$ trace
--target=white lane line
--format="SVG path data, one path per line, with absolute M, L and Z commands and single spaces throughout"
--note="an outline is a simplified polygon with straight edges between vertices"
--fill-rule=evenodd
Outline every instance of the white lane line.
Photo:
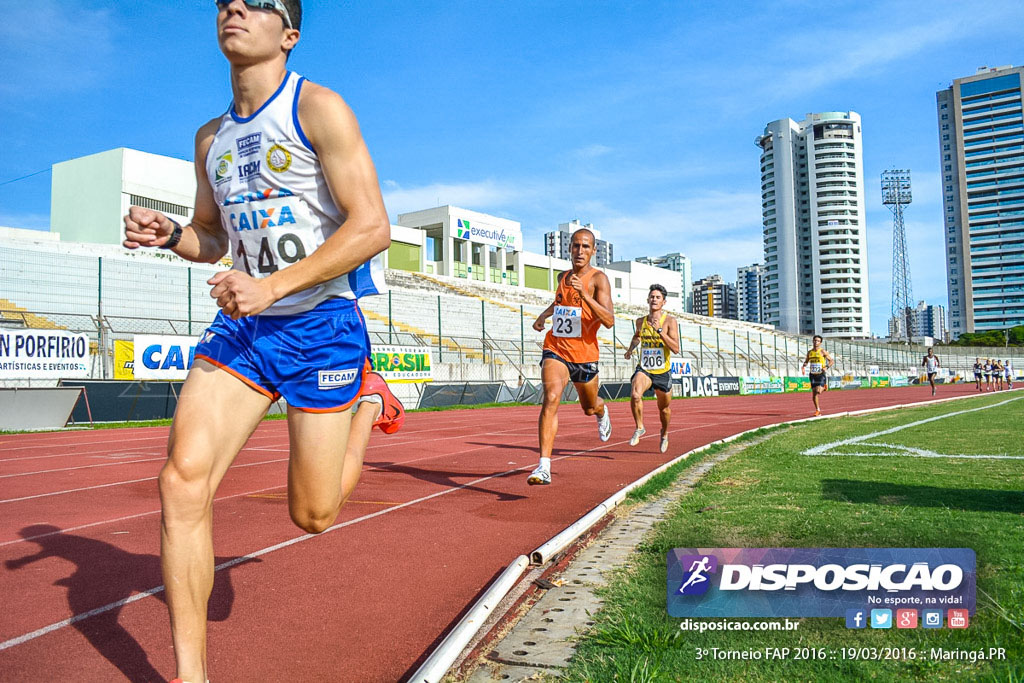
M 120 522 L 161 513 L 160 509 L 120 517 L 112 519 L 108 519 L 66 528 L 43 534 L 0 542 L 0 547 L 31 541 L 41 538 L 76 531 L 87 528 Z M 283 484 L 250 491 L 222 496 L 214 499 L 215 502 L 261 493 L 272 490 L 286 488 Z
M 964 414 L 976 412 L 1005 405 L 1014 401 L 1021 400 L 1024 396 L 1019 396 L 996 403 L 974 408 L 951 412 L 872 433 L 824 444 L 810 448 L 802 453 L 806 455 L 879 455 L 875 453 L 852 453 L 832 452 L 837 447 L 860 444 L 867 446 L 874 446 L 879 444 L 864 443 L 873 438 L 890 434 L 910 428 Z M 945 455 L 935 454 L 935 456 L 929 455 L 924 457 L 963 457 L 955 455 Z M 1018 459 L 1018 456 L 1000 456 L 1009 459 Z M 907 447 L 901 447 L 909 451 L 914 450 Z M 993 456 L 974 456 L 978 457 L 995 457 Z
M 149 481 L 155 481 L 158 477 L 153 476 L 139 479 L 115 482 L 91 486 L 32 495 L 16 498 L 0 500 L 0 504 L 16 502 L 84 491 L 124 485 Z M 289 458 L 280 458 L 278 459 L 233 465 L 232 467 L 237 468 L 248 467 L 275 463 L 286 462 Z
M 525 472 L 532 464 L 480 478 L 462 485 L 446 489 L 335 525 L 318 535 L 306 534 L 253 552 L 215 566 L 214 571 L 219 571 L 267 554 L 357 523 L 370 520 L 388 513 L 477 485 L 482 482 L 516 472 Z M 85 612 L 0 643 L 0 651 L 19 645 L 78 622 L 119 608 L 143 598 L 161 593 L 165 590 L 165 585 L 160 585 L 129 597 Z

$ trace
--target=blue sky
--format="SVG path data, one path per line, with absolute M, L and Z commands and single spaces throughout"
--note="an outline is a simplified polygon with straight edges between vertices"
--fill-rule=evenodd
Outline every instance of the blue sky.
M 290 61 L 291 68 L 341 93 L 356 112 L 379 173 L 389 215 L 449 203 L 522 222 L 527 250 L 542 251 L 541 235 L 572 218 L 593 223 L 615 246 L 618 259 L 681 250 L 693 259 L 695 278 L 715 272 L 735 280 L 735 268 L 762 259 L 758 150 L 753 141 L 768 121 L 818 111 L 855 110 L 863 118 L 872 329 L 884 334 L 891 290 L 891 215 L 879 200 L 879 174 L 886 168 L 911 168 L 915 195 L 906 222 L 915 299 L 946 305 L 934 92 L 984 65 L 1024 64 L 1021 44 L 1024 2 L 765 2 L 462 1 L 327 2 L 307 1 L 302 39 Z M 0 79 L 1 183 L 46 169 L 56 162 L 121 146 L 191 160 L 195 128 L 224 109 L 231 98 L 226 63 L 216 47 L 214 2 L 161 3 L 139 0 L 131 3 L 0 0 L 4 7 Z M 0 186 L 0 225 L 48 229 L 50 172 Z

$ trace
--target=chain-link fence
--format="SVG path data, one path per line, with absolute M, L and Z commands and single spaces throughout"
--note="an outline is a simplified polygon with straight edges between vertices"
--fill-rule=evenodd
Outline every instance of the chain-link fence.
M 170 254 L 163 263 L 159 258 L 93 256 L 0 245 L 0 325 L 9 328 L 58 328 L 88 335 L 93 352 L 90 379 L 107 379 L 113 376 L 113 341 L 139 334 L 199 335 L 218 312 L 206 282 L 220 267 L 185 263 Z M 390 273 L 387 279 L 397 284 L 387 295 L 363 298 L 360 303 L 374 344 L 412 345 L 431 348 L 435 381 L 508 383 L 539 378 L 543 335 L 531 326 L 545 305 L 508 302 L 445 285 L 432 278 L 419 289 L 409 273 Z M 680 353 L 675 355 L 695 374 L 722 376 L 777 376 L 798 375 L 811 338 L 781 333 L 765 326 L 679 314 Z M 843 374 L 920 374 L 924 347 L 828 339 L 825 344 L 836 360 L 836 372 Z M 634 333 L 635 316 L 644 314 L 642 308 L 618 307 L 614 327 L 599 330 L 601 376 L 608 380 L 628 379 L 636 362 L 622 357 Z M 944 368 L 968 378 L 976 357 L 1010 359 L 1018 369 L 1024 359 L 1020 349 L 937 347 Z

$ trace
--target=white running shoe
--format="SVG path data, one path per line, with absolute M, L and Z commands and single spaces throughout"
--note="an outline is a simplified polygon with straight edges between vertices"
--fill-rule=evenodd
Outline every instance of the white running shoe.
M 669 443 L 668 435 L 662 435 L 660 443 L 660 453 L 664 453 L 667 451 Z
M 638 428 L 633 434 L 629 441 L 629 445 L 634 447 L 638 444 L 640 439 L 646 432 L 645 428 Z
M 551 484 L 551 475 L 550 470 L 539 465 L 529 476 L 527 480 L 528 485 L 547 485 Z
M 599 437 L 602 442 L 606 442 L 610 439 L 611 433 L 611 427 L 609 411 L 607 407 L 605 407 L 605 412 L 603 417 L 598 417 L 597 419 L 599 430 Z

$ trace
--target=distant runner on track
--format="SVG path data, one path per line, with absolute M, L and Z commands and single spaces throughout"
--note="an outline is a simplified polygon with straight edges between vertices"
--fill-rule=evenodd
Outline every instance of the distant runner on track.
M 936 393 L 935 377 L 938 369 L 941 365 L 937 356 L 934 355 L 932 347 L 929 346 L 927 355 L 923 357 L 922 365 L 925 369 L 927 376 L 927 378 L 931 386 L 931 392 L 934 397 Z
M 600 441 L 607 441 L 611 434 L 611 424 L 606 405 L 599 395 L 598 365 L 599 355 L 597 333 L 600 326 L 610 327 L 614 326 L 614 311 L 609 280 L 603 272 L 590 265 L 596 244 L 595 235 L 585 228 L 573 232 L 570 242 L 572 269 L 560 274 L 554 302 L 533 323 L 534 330 L 543 331 L 547 318 L 552 318 L 552 326 L 544 340 L 542 359 L 543 404 L 539 419 L 539 464 L 526 480 L 529 485 L 546 485 L 551 483 L 551 455 L 558 428 L 558 410 L 563 392 L 570 381 L 574 384 L 585 414 L 596 416 Z
M 823 338 L 819 335 L 814 335 L 812 339 L 812 347 L 807 353 L 800 372 L 807 371 L 811 386 L 812 398 L 815 410 L 814 415 L 819 417 L 820 413 L 819 395 L 827 390 L 827 371 L 834 363 L 832 355 L 822 348 Z

